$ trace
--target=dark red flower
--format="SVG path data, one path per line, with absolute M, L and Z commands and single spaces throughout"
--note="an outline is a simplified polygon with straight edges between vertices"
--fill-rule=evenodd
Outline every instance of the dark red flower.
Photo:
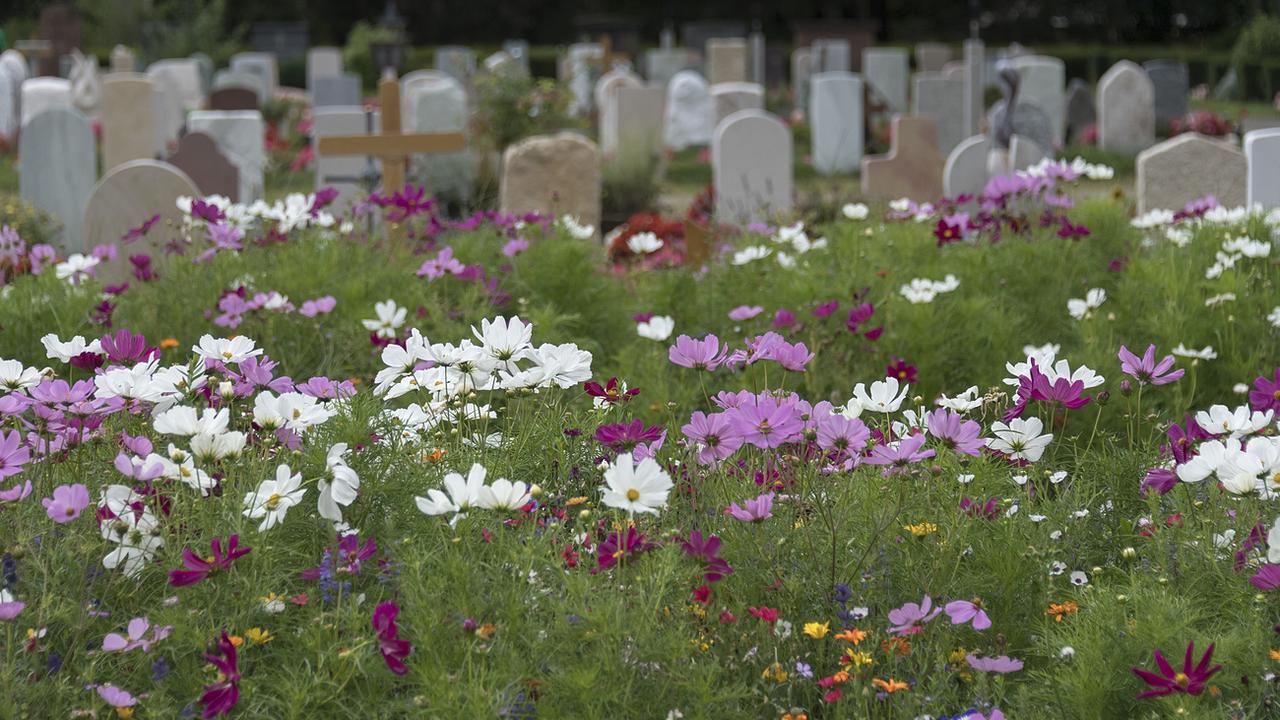
M 403 661 L 412 651 L 412 646 L 409 641 L 398 637 L 398 627 L 395 620 L 401 609 L 393 602 L 385 602 L 378 605 L 373 612 L 371 622 L 372 626 L 376 632 L 380 650 L 389 669 L 396 675 L 403 675 L 407 673 L 407 667 Z
M 1220 664 L 1209 668 L 1215 645 L 1211 644 L 1198 663 L 1193 666 L 1194 643 L 1192 641 L 1186 648 L 1182 671 L 1175 670 L 1158 649 L 1153 651 L 1153 657 L 1161 673 L 1157 674 L 1137 667 L 1130 668 L 1133 673 L 1154 689 L 1138 693 L 1137 698 L 1164 696 L 1177 693 L 1192 695 L 1198 695 L 1205 689 L 1206 680 L 1223 668 Z
M 218 655 L 205 653 L 204 657 L 218 672 L 217 681 L 205 687 L 197 703 L 203 706 L 202 717 L 207 720 L 221 714 L 228 714 L 238 702 L 239 692 L 238 683 L 241 677 L 238 669 L 236 648 L 224 630 L 218 642 Z

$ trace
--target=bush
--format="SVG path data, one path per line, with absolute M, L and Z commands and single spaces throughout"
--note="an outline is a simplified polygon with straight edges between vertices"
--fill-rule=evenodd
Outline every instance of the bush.
M 658 165 L 657 159 L 643 152 L 623 152 L 605 163 L 602 175 L 602 207 L 605 214 L 629 214 L 654 209 L 659 192 L 657 177 Z
M 500 150 L 514 142 L 526 137 L 572 127 L 577 124 L 567 113 L 569 95 L 566 88 L 551 80 L 534 78 L 513 73 L 479 75 L 476 80 L 477 107 L 474 121 L 477 138 L 488 142 L 491 149 Z
M 52 244 L 61 228 L 59 221 L 49 213 L 36 207 L 15 195 L 0 195 L 0 226 L 7 226 L 16 231 L 28 247 L 40 244 Z

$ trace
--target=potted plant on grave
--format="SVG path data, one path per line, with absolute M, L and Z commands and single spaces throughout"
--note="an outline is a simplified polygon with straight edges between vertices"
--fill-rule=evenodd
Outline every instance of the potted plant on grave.
M 655 210 L 659 193 L 658 178 L 660 167 L 658 158 L 644 151 L 625 151 L 605 160 L 602 175 L 602 208 L 601 231 L 606 233 L 625 222 L 636 213 Z

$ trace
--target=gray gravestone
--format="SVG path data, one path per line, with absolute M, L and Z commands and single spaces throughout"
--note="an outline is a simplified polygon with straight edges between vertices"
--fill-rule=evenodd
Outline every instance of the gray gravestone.
M 450 75 L 465 88 L 469 88 L 476 71 L 476 58 L 474 52 L 469 48 L 461 46 L 443 46 L 438 48 L 435 53 L 435 68 Z
M 713 107 L 713 126 L 717 126 L 727 117 L 741 110 L 764 110 L 764 94 L 763 87 L 755 83 L 739 82 L 726 82 L 728 83 L 713 84 L 710 89 Z
M 227 70 L 221 70 L 214 74 L 213 87 L 214 91 L 227 87 L 246 88 L 253 91 L 257 99 L 255 107 L 259 106 L 267 100 L 267 89 L 264 77 L 258 73 L 240 72 L 234 72 Z
M 317 81 L 321 78 L 340 76 L 344 69 L 342 50 L 336 47 L 315 47 L 308 50 L 306 56 L 306 76 L 307 90 L 314 95 L 317 85 Z
M 813 41 L 810 48 L 813 73 L 828 72 L 848 72 L 852 70 L 851 47 L 848 39 L 819 39 Z
M 793 110 L 803 113 L 808 111 L 811 78 L 813 73 L 813 60 L 811 48 L 796 48 L 791 55 L 791 79 L 793 98 Z
M 1247 159 L 1247 201 L 1250 206 L 1258 204 L 1267 209 L 1280 208 L 1280 128 L 1271 128 L 1251 131 L 1244 136 L 1244 149 Z
M 629 69 L 622 67 L 615 67 L 602 75 L 594 87 L 593 100 L 599 114 L 599 130 L 600 150 L 605 157 L 612 157 L 617 150 L 618 111 L 614 101 L 619 90 L 624 87 L 643 87 L 643 80 Z
M 726 118 L 715 128 L 712 143 L 713 181 L 715 189 L 715 215 L 718 221 L 739 224 L 767 221 L 789 212 L 793 204 L 793 141 L 790 129 L 776 117 L 758 110 L 743 110 Z
M 671 79 L 679 72 L 692 67 L 693 63 L 687 50 L 677 48 L 673 49 L 653 49 L 645 52 L 645 74 L 650 84 L 665 88 Z
M 579 43 L 569 46 L 564 67 L 564 75 L 562 79 L 568 86 L 571 94 L 569 108 L 570 115 L 581 116 L 588 114 L 592 108 L 592 93 L 594 86 L 594 78 L 599 76 L 599 68 L 603 61 L 603 47 L 595 43 Z
M 963 79 L 950 79 L 937 72 L 922 72 L 915 75 L 912 99 L 912 114 L 933 118 L 937 129 L 939 152 L 946 156 L 965 136 L 965 119 L 963 111 L 965 100 L 965 83 Z
M 230 71 L 237 73 L 246 73 L 258 76 L 261 80 L 262 86 L 262 102 L 273 98 L 279 83 L 278 65 L 274 55 L 266 52 L 246 52 L 233 55 L 230 62 Z
M 256 110 L 230 111 L 210 111 L 192 112 L 188 125 L 190 130 L 204 132 L 213 138 L 222 154 L 237 167 L 239 178 L 239 197 L 241 202 L 250 203 L 264 197 L 265 151 L 264 147 L 265 125 L 261 113 Z
M 168 59 L 153 63 L 147 68 L 146 75 L 171 95 L 174 101 L 178 103 L 183 113 L 203 108 L 205 102 L 202 71 L 199 62 L 193 59 Z
M 177 150 L 168 158 L 169 163 L 186 173 L 196 185 L 202 196 L 221 195 L 236 203 L 240 201 L 239 174 L 238 169 L 220 152 L 213 138 L 204 132 L 189 132 L 180 139 Z
M 464 87 L 453 77 L 443 74 L 435 78 L 421 77 L 410 82 L 410 89 L 403 99 L 402 106 L 409 114 L 402 124 L 406 132 L 442 133 L 447 132 L 467 132 L 468 110 L 468 98 Z M 476 166 L 472 154 L 468 149 L 459 152 L 411 156 L 410 175 L 414 182 L 425 185 L 431 194 L 446 201 L 452 200 L 465 203 L 471 198 Z
M 1051 125 L 1048 117 L 1039 106 L 1023 102 L 1019 99 L 1015 108 L 1012 126 L 1014 133 L 1040 146 L 1045 154 L 1051 153 L 1053 146 Z M 1000 100 L 993 106 L 987 117 L 988 130 L 1002 126 L 1005 109 L 1004 101 Z
M 1122 60 L 1111 67 L 1099 81 L 1097 90 L 1098 128 L 1098 146 L 1105 150 L 1130 154 L 1135 154 L 1153 145 L 1155 141 L 1154 89 L 1150 79 L 1142 68 L 1133 62 Z
M 378 112 L 369 117 L 361 107 L 334 108 L 317 108 L 313 113 L 312 147 L 315 151 L 316 189 L 331 186 L 340 192 L 334 204 L 335 212 L 343 210 L 353 201 L 368 195 L 368 190 L 360 180 L 370 170 L 377 170 L 376 164 L 371 168 L 368 158 L 354 155 L 324 156 L 318 150 L 316 142 L 319 137 L 338 135 L 360 135 L 377 132 L 380 125 Z M 402 102 L 402 110 L 407 113 L 407 108 Z
M 103 171 L 107 172 L 128 161 L 142 159 L 154 159 L 156 152 L 155 84 L 140 73 L 120 73 L 109 75 L 104 82 L 102 129 Z
M 113 169 L 94 185 L 84 210 L 85 252 L 100 244 L 119 243 L 129 230 L 140 225 L 155 215 L 160 215 L 160 223 L 142 239 L 121 247 L 118 259 L 99 268 L 99 277 L 105 283 L 119 282 L 130 277 L 128 255 L 146 253 L 156 256 L 162 252 L 166 242 L 166 225 L 176 222 L 183 216 L 176 203 L 179 197 L 198 197 L 198 188 L 185 173 L 167 163 L 150 160 L 135 160 Z
M 664 146 L 674 150 L 682 150 L 689 146 L 708 145 L 714 128 L 712 124 L 714 109 L 708 84 L 700 74 L 690 69 L 676 73 L 668 84 L 665 107 Z
M 639 155 L 648 157 L 654 155 L 662 146 L 665 93 L 662 87 L 649 85 L 637 87 L 620 87 L 613 100 L 616 111 L 616 136 L 619 156 Z
M 864 79 L 887 103 L 891 111 L 899 113 L 907 110 L 909 59 L 906 50 L 898 48 L 868 48 L 863 52 L 862 75 Z
M 952 59 L 952 51 L 949 45 L 935 42 L 920 42 L 915 47 L 916 68 L 918 72 L 941 72 L 945 64 Z
M 1190 90 L 1188 65 L 1179 61 L 1158 59 L 1144 62 L 1143 67 L 1152 83 L 1154 91 L 1155 116 L 1158 129 L 1168 128 L 1171 121 L 1184 119 L 1188 111 L 1188 98 Z
M 848 173 L 858 169 L 863 153 L 863 88 L 860 76 L 849 72 L 825 72 L 812 75 L 811 83 L 809 120 L 811 127 L 811 152 L 814 169 L 823 174 Z
M 1018 99 L 1019 104 L 1034 104 L 1042 110 L 1049 121 L 1052 141 L 1045 149 L 1050 151 L 1064 142 L 1065 124 L 1065 65 L 1061 59 L 1046 56 L 1030 55 L 1023 55 L 1009 60 L 1011 66 L 1018 72 L 1021 81 Z
M 357 106 L 362 103 L 361 77 L 354 73 L 343 73 L 336 75 L 317 77 L 311 89 L 313 100 L 313 107 Z
M 986 79 L 985 45 L 980 39 L 968 39 L 964 44 L 965 89 L 964 110 L 966 135 L 977 135 L 981 130 L 981 122 L 984 114 Z
M 21 133 L 19 145 L 20 168 L 19 173 L 20 196 L 37 207 L 49 212 L 63 224 L 61 239 L 57 244 L 62 254 L 78 251 L 84 244 L 83 211 L 97 175 L 95 140 L 90 121 L 75 108 L 51 108 L 36 115 Z
M 21 124 L 24 128 L 33 117 L 47 110 L 57 108 L 73 108 L 70 84 L 67 79 L 48 77 L 36 77 L 24 81 L 21 86 Z
M 1067 121 L 1066 130 L 1067 141 L 1071 143 L 1078 143 L 1082 141 L 1083 134 L 1087 128 L 1096 124 L 1097 115 L 1093 92 L 1088 83 L 1081 79 L 1075 78 L 1069 84 L 1067 89 L 1066 106 Z
M 190 60 L 196 63 L 201 81 L 201 93 L 202 97 L 207 97 L 212 88 L 212 80 L 217 67 L 211 57 L 202 52 L 196 52 L 189 56 Z
M 1184 133 L 1139 152 L 1136 161 L 1136 189 L 1139 214 L 1158 209 L 1179 210 L 1189 202 L 1211 195 L 1227 208 L 1243 206 L 1246 201 L 1246 181 L 1248 166 L 1245 155 L 1232 144 L 1195 133 Z

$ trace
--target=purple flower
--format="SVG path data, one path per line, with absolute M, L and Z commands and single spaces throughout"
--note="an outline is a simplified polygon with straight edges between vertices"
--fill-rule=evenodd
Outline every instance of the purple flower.
M 839 300 L 833 300 L 817 305 L 811 312 L 812 316 L 818 318 L 824 318 L 833 314 L 839 308 Z
M 794 313 L 787 309 L 782 308 L 777 310 L 772 321 L 772 326 L 776 329 L 792 329 L 798 324 Z
M 422 264 L 417 272 L 417 277 L 425 277 L 429 280 L 437 279 L 447 274 L 457 275 L 465 271 L 465 266 L 458 260 L 453 257 L 453 250 L 451 246 L 446 246 L 437 253 L 435 258 L 427 260 Z
M 713 370 L 723 363 L 728 352 L 728 347 L 721 347 L 719 339 L 714 334 L 709 334 L 705 338 L 696 340 L 686 335 L 680 335 L 673 346 L 669 348 L 669 361 L 673 364 L 688 368 L 702 370 Z
M 1137 379 L 1140 384 L 1165 385 L 1173 382 L 1182 377 L 1185 372 L 1182 368 L 1170 371 L 1175 361 L 1174 356 L 1168 355 L 1157 363 L 1155 359 L 1156 346 L 1151 343 L 1140 359 L 1122 345 L 1118 354 L 1121 364 L 1122 371 Z
M 744 442 L 763 449 L 775 448 L 797 439 L 803 429 L 803 423 L 798 416 L 794 402 L 784 402 L 774 397 L 766 395 L 756 397 L 753 402 L 744 403 L 731 412 L 731 420 L 735 429 L 740 433 Z
M 627 423 L 621 423 L 599 426 L 595 433 L 595 439 L 601 444 L 616 452 L 629 451 L 635 448 L 638 444 L 655 441 L 662 437 L 664 432 L 660 426 L 645 427 L 641 420 L 637 419 Z
M 1167 468 L 1156 467 L 1148 470 L 1140 486 L 1140 495 L 1145 499 L 1149 490 L 1154 490 L 1160 495 L 1166 494 L 1176 487 L 1178 478 L 1174 470 Z
M 978 657 L 971 653 L 964 658 L 973 669 L 983 672 L 1010 673 L 1021 670 L 1024 665 L 1023 661 L 1006 656 L 990 657 Z
M 228 538 L 224 549 L 221 539 L 216 537 L 211 541 L 211 554 L 206 560 L 184 546 L 182 553 L 184 569 L 169 571 L 170 584 L 175 587 L 188 586 L 204 580 L 211 574 L 219 570 L 229 570 L 235 560 L 251 552 L 251 547 L 240 548 L 238 544 L 238 534 L 232 534 Z
M 1280 564 L 1265 564 L 1260 566 L 1259 570 L 1250 578 L 1249 582 L 1256 587 L 1264 591 L 1270 591 L 1280 586 Z
M 130 621 L 127 627 L 125 636 L 114 632 L 108 634 L 103 638 L 102 648 L 103 652 L 126 652 L 139 648 L 148 653 L 152 646 L 159 643 L 171 634 L 173 626 L 158 626 L 153 629 L 149 620 L 143 616 Z M 147 631 L 151 631 L 150 638 Z
M 62 485 L 54 489 L 52 498 L 43 498 L 41 503 L 45 506 L 48 517 L 61 525 L 75 520 L 89 503 L 89 494 L 87 488 L 82 484 L 77 483 L 72 485 Z
M 161 218 L 161 214 L 155 214 L 140 225 L 127 231 L 120 240 L 124 243 L 127 244 L 147 234 L 150 230 Z
M 990 628 L 992 623 L 982 607 L 976 602 L 957 600 L 949 603 L 944 607 L 944 611 L 950 619 L 953 625 L 971 623 L 973 628 L 980 631 Z
M 842 415 L 833 414 L 820 417 L 817 421 L 817 431 L 816 438 L 818 446 L 825 451 L 836 453 L 839 457 L 857 458 L 865 447 L 870 437 L 870 432 L 863 422 L 856 418 L 847 418 Z
M 761 522 L 772 517 L 772 507 L 775 494 L 771 492 L 762 494 L 754 499 L 744 501 L 740 507 L 737 503 L 729 505 L 724 513 L 737 520 L 750 523 Z
M 236 648 L 224 630 L 217 644 L 219 654 L 204 653 L 203 657 L 219 672 L 215 682 L 205 687 L 197 703 L 203 707 L 202 718 L 207 720 L 221 714 L 229 714 L 238 702 L 240 673 L 238 669 Z
M 1082 395 L 1084 384 L 1083 379 L 1072 382 L 1067 377 L 1059 377 L 1052 382 L 1039 369 L 1033 359 L 1030 370 L 1030 399 L 1034 400 L 1061 403 L 1066 409 L 1076 409 L 1090 403 L 1091 397 Z
M 159 356 L 159 348 L 147 347 L 145 336 L 132 334 L 129 330 L 122 328 L 111 334 L 105 335 L 100 342 L 108 362 L 119 364 L 134 364 L 148 361 Z
M 922 625 L 930 621 L 942 612 L 942 608 L 932 608 L 932 598 L 926 594 L 919 604 L 909 602 L 896 609 L 889 611 L 888 619 L 894 626 L 889 628 L 889 632 L 899 635 L 910 635 L 922 632 Z
M 1255 379 L 1253 389 L 1247 394 L 1252 410 L 1259 411 L 1273 410 L 1280 416 L 1280 366 L 1274 370 L 1274 379 L 1270 379 L 1265 376 L 1259 376 Z
M 529 248 L 529 240 L 522 238 L 515 238 L 505 243 L 502 249 L 502 253 L 505 257 L 514 258 Z
M 336 306 L 336 299 L 331 296 L 325 296 L 317 299 L 305 301 L 299 310 L 299 314 L 305 317 L 314 317 L 331 312 Z
M 23 500 L 31 494 L 33 488 L 30 480 L 27 480 L 23 483 L 18 483 L 7 490 L 0 490 L 0 503 L 14 503 Z
M 701 560 L 704 564 L 704 581 L 711 583 L 717 582 L 725 576 L 733 573 L 733 569 L 719 555 L 722 540 L 710 534 L 704 536 L 697 530 L 692 530 L 687 539 L 681 540 L 681 546 L 684 552 L 691 557 Z
M 0 433 L 0 480 L 19 473 L 30 459 L 30 450 L 23 444 L 21 435 L 18 430 L 13 430 L 7 436 Z
M 409 670 L 403 661 L 412 651 L 412 646 L 409 641 L 398 637 L 398 627 L 395 620 L 401 609 L 393 602 L 384 602 L 377 606 L 372 615 L 371 624 L 376 633 L 380 651 L 389 669 L 396 675 L 404 675 Z
M 726 413 L 715 413 L 707 415 L 698 410 L 691 414 L 689 423 L 683 426 L 681 430 L 685 437 L 698 445 L 697 460 L 701 465 L 714 465 L 729 457 L 741 447 L 743 440 Z
M 1187 644 L 1182 671 L 1176 671 L 1158 649 L 1153 650 L 1153 656 L 1160 671 L 1159 675 L 1135 666 L 1130 671 L 1154 689 L 1139 693 L 1136 697 L 1140 699 L 1149 697 L 1164 696 L 1177 693 L 1192 695 L 1199 695 L 1205 688 L 1209 678 L 1223 668 L 1219 665 L 1209 667 L 1215 647 L 1212 643 L 1198 663 L 1193 666 L 1194 642 Z
M 152 268 L 152 259 L 150 255 L 146 254 L 137 254 L 129 256 L 129 260 L 133 267 L 133 276 L 140 281 L 146 282 L 156 279 L 157 275 Z
M 729 319 L 739 323 L 755 317 L 764 311 L 762 306 L 752 306 L 742 305 L 730 310 L 728 314 Z
M 935 456 L 936 452 L 932 449 L 921 449 L 925 442 L 926 436 L 922 434 L 909 436 L 893 444 L 884 443 L 876 445 L 865 462 L 872 465 L 882 465 L 886 467 L 882 474 L 886 476 L 905 471 L 906 466 Z
M 126 691 L 108 683 L 107 685 L 99 685 L 94 688 L 99 696 L 112 707 L 118 708 L 133 707 L 138 703 L 138 699 Z
M 957 453 L 978 457 L 986 443 L 980 438 L 982 427 L 977 421 L 968 420 L 958 413 L 942 408 L 930 412 L 926 417 L 925 422 L 929 434 Z
M 13 620 L 25 609 L 25 603 L 18 601 L 0 601 L 0 621 L 8 621 Z M 0 593 L 1 597 L 5 593 Z

